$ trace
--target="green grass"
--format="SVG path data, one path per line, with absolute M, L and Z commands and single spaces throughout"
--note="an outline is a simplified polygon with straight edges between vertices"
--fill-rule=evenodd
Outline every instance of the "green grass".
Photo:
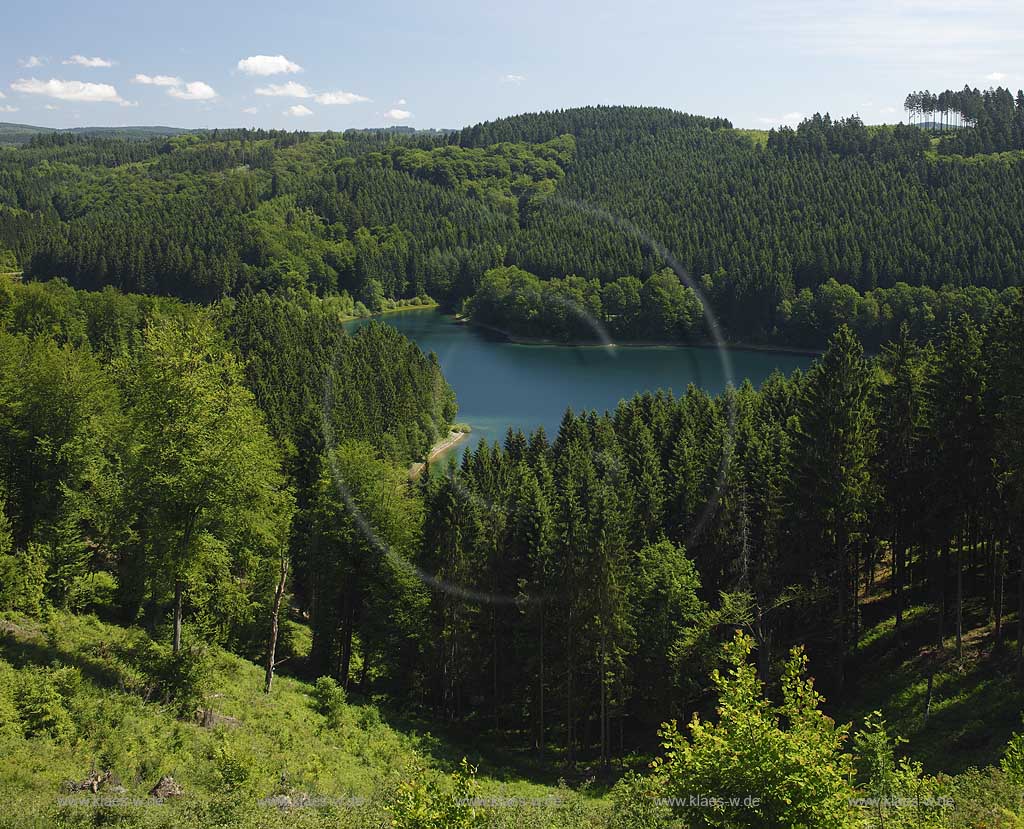
M 767 147 L 768 137 L 769 130 L 739 128 L 733 130 L 736 134 L 745 136 L 749 138 L 754 146 Z
M 390 724 L 374 705 L 345 704 L 339 727 L 331 728 L 313 705 L 312 686 L 288 676 L 276 676 L 271 696 L 263 695 L 261 668 L 221 649 L 212 650 L 212 678 L 205 704 L 216 713 L 214 726 L 204 727 L 197 716 L 184 716 L 172 707 L 147 700 L 129 654 L 149 638 L 141 631 L 105 623 L 93 617 L 54 613 L 45 621 L 11 618 L 0 620 L 0 759 L 0 826 L 103 825 L 96 794 L 63 791 L 65 781 L 83 781 L 91 771 L 113 770 L 125 789 L 112 812 L 118 826 L 203 826 L 217 824 L 213 817 L 227 809 L 223 826 L 380 825 L 389 796 L 414 781 L 434 781 L 443 788 L 464 755 L 478 765 L 479 796 L 541 802 L 556 797 L 563 804 L 546 817 L 534 807 L 539 823 L 514 825 L 564 825 L 554 811 L 576 810 L 590 822 L 605 810 L 605 802 L 564 789 L 519 778 L 515 772 L 405 723 L 405 727 Z M 62 740 L 47 736 L 24 737 L 20 728 L 3 722 L 14 689 L 40 667 L 62 667 L 57 685 L 72 688 L 64 702 L 73 728 Z M 186 796 L 159 806 L 147 793 L 163 775 L 172 775 Z M 320 806 L 283 813 L 260 801 L 282 793 L 313 798 Z M 494 819 L 511 819 L 515 810 L 497 810 Z M 75 798 L 75 806 L 62 805 L 61 798 Z
M 1024 708 L 1024 690 L 1016 677 L 1014 653 L 1015 615 L 1004 619 L 1004 643 L 996 649 L 994 628 L 980 602 L 965 603 L 963 659 L 957 659 L 953 625 L 947 621 L 942 648 L 937 645 L 938 620 L 933 607 L 925 603 L 913 604 L 905 611 L 903 628 L 898 636 L 890 610 L 888 593 L 865 603 L 864 618 L 879 617 L 863 632 L 847 673 L 854 681 L 847 694 L 850 701 L 833 712 L 839 721 L 853 721 L 855 729 L 872 710 L 881 710 L 893 732 L 907 739 L 903 753 L 922 762 L 927 772 L 959 773 L 969 768 L 997 764 L 1011 734 L 1022 729 L 1021 713 Z M 934 675 L 930 708 L 926 719 L 929 674 Z

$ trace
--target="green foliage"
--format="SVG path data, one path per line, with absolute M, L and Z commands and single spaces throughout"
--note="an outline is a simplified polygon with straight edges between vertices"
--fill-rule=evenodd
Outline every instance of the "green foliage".
M 161 702 L 169 706 L 184 718 L 191 718 L 205 705 L 206 697 L 210 693 L 214 667 L 209 649 L 200 643 L 189 644 L 176 654 L 170 646 L 153 640 L 143 639 L 130 653 L 129 658 L 132 665 L 146 677 L 145 696 Z
M 325 718 L 327 729 L 338 730 L 344 725 L 347 709 L 346 703 L 347 697 L 345 690 L 331 677 L 324 676 L 317 679 L 313 687 L 313 704 L 316 711 Z
M 657 778 L 652 775 L 640 775 L 629 770 L 618 780 L 609 793 L 613 805 L 608 829 L 661 829 L 669 824 L 673 815 Z
M 230 793 L 237 793 L 250 788 L 257 772 L 256 758 L 248 753 L 240 753 L 234 745 L 222 736 L 220 743 L 215 747 L 212 753 L 212 759 L 220 785 L 224 790 Z
M 67 596 L 67 607 L 74 612 L 108 612 L 114 609 L 119 588 L 116 576 L 106 571 L 99 571 L 77 575 L 70 584 Z
M 10 738 L 22 735 L 24 727 L 21 721 L 15 699 L 18 680 L 18 675 L 15 670 L 8 662 L 0 660 L 0 739 Z
M 1011 738 L 1000 761 L 1000 768 L 1013 780 L 1019 784 L 1024 785 L 1024 736 L 1015 733 Z
M 38 615 L 43 603 L 47 575 L 44 552 L 38 545 L 30 543 L 26 549 L 10 553 L 0 553 L 0 609 Z
M 695 716 L 689 726 L 690 740 L 679 733 L 671 722 L 662 729 L 665 754 L 655 765 L 655 774 L 663 777 L 666 796 L 677 798 L 675 809 L 695 827 L 761 827 L 794 826 L 842 827 L 847 824 L 852 766 L 849 755 L 843 751 L 847 727 L 838 727 L 820 711 L 821 696 L 814 690 L 812 680 L 805 677 L 806 657 L 795 649 L 786 664 L 782 682 L 783 701 L 777 706 L 764 697 L 754 667 L 747 662 L 753 642 L 739 633 L 725 649 L 726 673 L 714 672 L 712 679 L 718 691 L 717 722 L 708 723 Z
M 515 335 L 571 342 L 601 341 L 610 335 L 618 339 L 672 342 L 704 336 L 703 306 L 693 290 L 683 284 L 672 270 L 666 269 L 654 274 L 645 282 L 626 277 L 601 286 L 600 282 L 573 276 L 546 281 L 513 266 L 486 271 L 476 292 L 467 303 L 466 310 L 476 322 L 501 328 Z
M 486 825 L 482 812 L 473 802 L 479 795 L 479 787 L 475 778 L 477 769 L 463 758 L 458 771 L 452 773 L 448 780 L 433 780 L 426 777 L 424 769 L 416 769 L 410 777 L 399 782 L 392 793 L 387 799 L 385 809 L 391 820 L 390 825 L 400 829 L 431 829 L 442 826 L 454 829 L 472 829 Z
M 18 716 L 26 737 L 47 736 L 59 743 L 69 742 L 75 735 L 75 728 L 69 710 L 69 701 L 73 695 L 76 682 L 65 674 L 75 669 L 35 669 L 23 671 L 19 674 L 15 688 L 14 700 Z

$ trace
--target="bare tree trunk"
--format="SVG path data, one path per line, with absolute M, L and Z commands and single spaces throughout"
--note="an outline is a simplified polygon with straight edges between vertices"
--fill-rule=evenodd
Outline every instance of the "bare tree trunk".
M 271 618 L 271 625 L 266 668 L 264 693 L 269 694 L 271 690 L 276 662 L 276 648 L 278 639 L 280 610 L 285 591 L 289 566 L 287 554 L 282 555 L 279 580 L 276 588 Z
M 992 544 L 995 558 L 996 576 L 995 625 L 995 645 L 997 649 L 1001 648 L 1003 636 L 1003 611 L 1004 597 L 1005 575 L 1004 552 L 1001 545 Z
M 353 591 L 350 587 L 346 587 L 343 603 L 342 636 L 341 643 L 342 647 L 339 674 L 339 682 L 347 691 L 350 684 L 350 673 L 352 650 L 352 641 L 354 632 L 355 616 L 355 601 L 351 595 Z
M 607 710 L 605 677 L 606 667 L 606 650 L 604 641 L 602 639 L 601 650 L 600 700 L 600 728 L 601 760 L 603 766 L 608 766 L 608 755 Z
M 956 650 L 958 659 L 962 659 L 963 655 L 962 640 L 963 593 L 963 568 L 964 564 L 963 557 L 964 538 L 961 535 L 957 552 L 956 563 L 956 573 L 957 577 L 956 588 L 957 592 L 956 599 Z
M 540 611 L 540 671 L 539 694 L 539 753 L 540 757 L 544 757 L 545 743 L 545 610 L 542 603 Z
M 181 646 L 183 591 L 183 581 L 179 578 L 175 578 L 175 585 L 173 643 L 172 651 L 175 656 L 179 654 Z
M 893 542 L 893 573 L 895 608 L 895 627 L 898 632 L 902 629 L 903 617 L 903 589 L 905 558 L 905 553 L 902 542 L 897 531 L 896 537 Z
M 1024 544 L 1018 542 L 1019 552 L 1018 596 L 1018 616 L 1017 635 L 1016 654 L 1017 672 L 1019 677 L 1024 677 Z

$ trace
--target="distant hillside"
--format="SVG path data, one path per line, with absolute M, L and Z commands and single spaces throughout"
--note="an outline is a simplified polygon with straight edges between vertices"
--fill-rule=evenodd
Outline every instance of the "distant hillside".
M 87 135 L 100 135 L 128 140 L 140 140 L 154 137 L 179 135 L 193 130 L 164 126 L 87 127 L 60 129 L 22 124 L 0 122 L 0 145 L 19 145 L 26 144 L 36 135 L 58 132 L 66 132 Z

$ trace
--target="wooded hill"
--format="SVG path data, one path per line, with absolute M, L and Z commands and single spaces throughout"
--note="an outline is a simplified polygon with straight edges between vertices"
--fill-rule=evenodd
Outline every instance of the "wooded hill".
M 250 288 L 304 285 L 321 294 L 344 292 L 374 309 L 384 297 L 433 296 L 454 308 L 476 293 L 487 270 L 514 264 L 544 281 L 575 276 L 601 287 L 626 277 L 643 281 L 670 265 L 691 276 L 730 339 L 822 344 L 837 322 L 893 332 L 902 319 L 932 315 L 936 306 L 966 308 L 979 321 L 1024 279 L 1024 164 L 1016 151 L 996 156 L 934 154 L 926 132 L 916 127 L 867 127 L 858 120 L 816 116 L 797 128 L 772 131 L 765 146 L 723 120 L 642 107 L 591 107 L 507 118 L 449 133 L 366 131 L 317 134 L 230 130 L 137 142 L 60 133 L 43 136 L 0 157 L 0 243 L 12 250 L 30 278 L 61 276 L 80 288 L 114 287 L 208 301 Z M 922 296 L 910 309 L 875 292 L 905 286 L 957 294 L 941 301 Z M 835 305 L 829 282 L 854 292 Z M 941 140 L 960 140 L 984 129 L 980 123 Z M 980 96 L 1002 112 L 1003 90 Z M 1010 149 L 1019 112 L 991 122 L 1010 120 Z M 949 316 L 941 312 L 928 334 L 936 335 Z

